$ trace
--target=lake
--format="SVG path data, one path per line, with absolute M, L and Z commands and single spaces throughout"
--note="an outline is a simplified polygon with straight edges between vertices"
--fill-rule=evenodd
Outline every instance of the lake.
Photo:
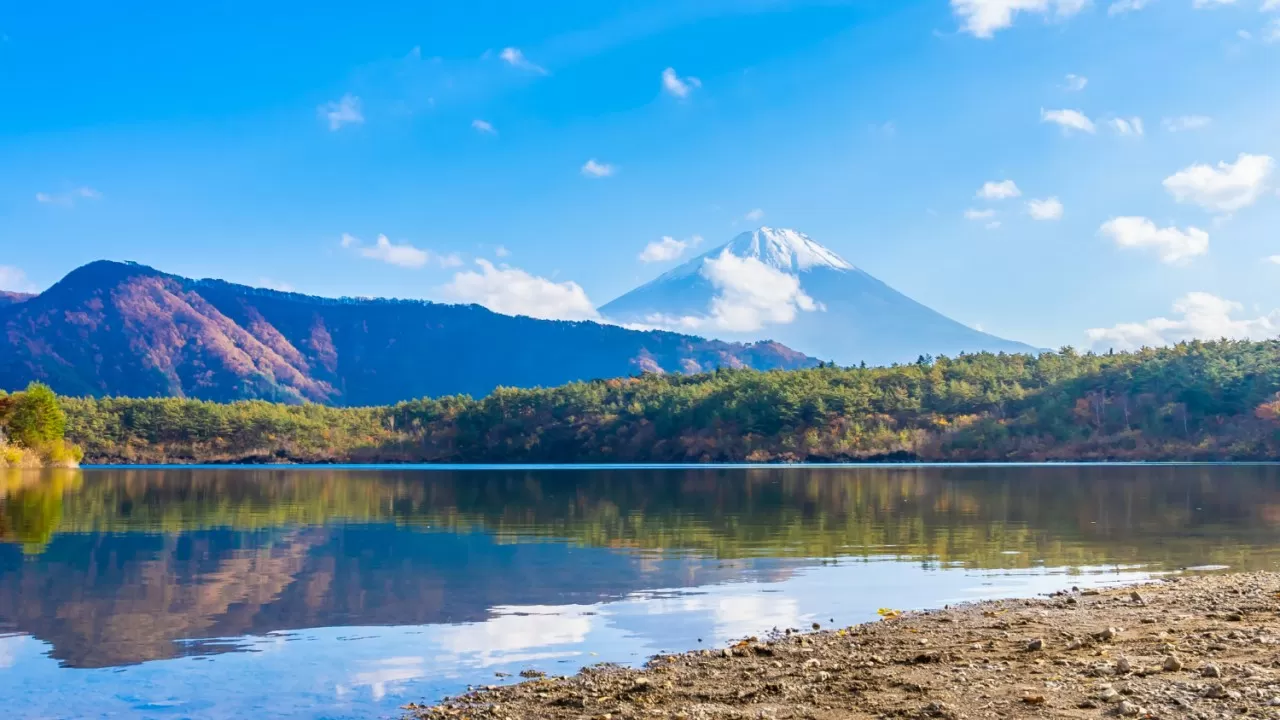
M 0 471 L 0 698 L 5 718 L 395 718 L 404 703 L 436 700 L 475 684 L 510 682 L 524 668 L 564 675 L 596 662 L 638 663 L 658 652 L 717 646 L 774 628 L 844 625 L 876 619 L 877 608 L 907 609 L 1126 581 L 1187 568 L 1276 569 L 1280 542 L 1280 467 L 1200 465 L 1196 466 L 1061 466 L 681 468 L 676 469 L 178 468 L 30 472 Z

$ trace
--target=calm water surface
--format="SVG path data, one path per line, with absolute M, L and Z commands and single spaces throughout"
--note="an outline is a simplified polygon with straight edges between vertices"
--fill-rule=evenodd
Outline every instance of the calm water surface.
M 640 662 L 653 653 L 716 645 L 774 628 L 866 621 L 881 607 L 920 608 L 980 598 L 1041 593 L 1072 585 L 1112 583 L 1188 567 L 1275 568 L 1280 555 L 1280 468 L 1272 466 L 1037 467 L 604 470 L 112 469 L 0 475 L 0 715 L 6 718 L 395 718 L 404 703 L 429 700 L 530 667 L 559 675 L 601 661 Z

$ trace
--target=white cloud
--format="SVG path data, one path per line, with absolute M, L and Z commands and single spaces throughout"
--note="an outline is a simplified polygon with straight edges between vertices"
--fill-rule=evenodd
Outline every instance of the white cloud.
M 546 69 L 529 61 L 520 49 L 512 47 L 507 47 L 500 52 L 499 57 L 504 61 L 510 65 L 517 68 L 545 75 L 547 73 Z
M 67 207 L 72 207 L 80 200 L 97 200 L 102 198 L 102 193 L 90 187 L 82 186 L 63 193 L 53 193 L 37 192 L 34 197 L 38 203 Z
M 1271 43 L 1280 42 L 1280 19 L 1271 22 L 1263 32 L 1263 38 L 1264 42 Z
M 1239 29 L 1236 34 L 1239 38 L 1243 40 L 1248 41 L 1252 39 L 1252 34 L 1249 30 Z
M 669 261 L 681 257 L 687 248 L 701 240 L 700 236 L 696 236 L 690 241 L 678 240 L 670 236 L 665 236 L 658 240 L 648 243 L 638 257 L 643 262 L 648 263 Z
M 471 123 L 472 128 L 481 133 L 492 134 L 496 134 L 496 131 L 494 127 L 490 122 L 480 119 L 474 119 Z
M 457 254 L 448 254 L 442 255 L 418 248 L 409 243 L 394 244 L 385 235 L 379 234 L 372 246 L 366 245 L 359 239 L 344 232 L 340 242 L 341 247 L 352 250 L 362 257 L 409 269 L 419 269 L 433 262 L 442 268 L 457 267 L 463 262 Z
M 754 208 L 746 213 L 744 217 L 747 221 L 759 221 L 764 217 L 765 213 L 761 208 Z
M 1112 16 L 1140 10 L 1149 4 L 1153 0 L 1117 0 L 1108 7 L 1108 15 Z
M 1270 255 L 1263 260 L 1272 264 L 1280 265 L 1280 254 L 1275 255 Z
M 1162 119 L 1162 126 L 1170 132 L 1190 131 L 1204 128 L 1209 126 L 1213 120 L 1210 117 L 1198 115 L 1188 115 L 1186 116 L 1170 117 Z
M 1193 7 L 1199 9 L 1214 8 L 1229 5 L 1234 5 L 1237 0 L 1193 0 Z
M 496 257 L 503 258 L 507 257 L 511 254 L 509 250 L 504 246 L 500 245 L 495 248 L 494 253 Z
M 1005 180 L 1000 182 L 992 181 L 985 182 L 976 194 L 976 197 L 989 200 L 1001 200 L 1018 197 L 1022 194 L 1020 190 L 1012 180 Z
M 988 230 L 994 230 L 999 228 L 1003 225 L 1001 221 L 996 220 L 987 223 L 984 227 Z
M 585 176 L 595 178 L 601 178 L 610 176 L 615 173 L 615 168 L 612 164 L 598 162 L 595 158 L 591 158 L 581 167 L 581 173 Z
M 1260 11 L 1265 12 L 1280 11 L 1280 0 L 1265 0 L 1265 1 L 1260 8 Z
M 1121 135 L 1128 135 L 1141 136 L 1145 134 L 1144 125 L 1141 118 L 1136 116 L 1129 118 L 1114 118 L 1108 122 L 1116 132 Z
M 284 292 L 295 292 L 295 287 L 287 282 L 277 281 L 267 277 L 260 277 L 257 282 L 258 287 Z
M 331 131 L 336 131 L 348 124 L 362 124 L 365 119 L 362 113 L 362 104 L 360 98 L 348 93 L 343 96 L 340 100 L 327 103 L 318 107 L 318 113 L 320 117 L 326 120 Z
M 954 13 L 961 22 L 963 31 L 981 38 L 991 38 L 996 31 L 1010 27 L 1013 23 L 1015 17 L 1019 12 L 1047 15 L 1051 13 L 1062 20 L 1078 13 L 1088 4 L 1090 0 L 951 0 L 951 6 Z
M 1086 77 L 1074 74 L 1067 74 L 1065 80 L 1064 89 L 1071 92 L 1078 92 L 1084 90 L 1088 83 L 1088 78 Z
M 1064 207 L 1057 197 L 1050 197 L 1042 200 L 1034 199 L 1028 201 L 1027 206 L 1028 212 L 1033 219 L 1045 221 L 1062 219 L 1064 211 Z
M 975 221 L 982 220 L 988 220 L 994 217 L 996 213 L 996 211 L 992 209 L 984 209 L 980 210 L 971 208 L 964 211 L 964 216 L 966 219 Z
M 444 294 L 453 301 L 479 304 L 497 313 L 526 316 L 543 319 L 570 320 L 596 320 L 599 316 L 582 287 L 571 281 L 559 283 L 504 265 L 496 266 L 484 259 L 476 259 L 480 271 L 464 271 L 456 273 L 452 281 L 443 287 Z
M 717 293 L 710 303 L 706 314 L 677 317 L 658 315 L 647 317 L 643 327 L 657 327 L 686 332 L 720 331 L 734 333 L 754 332 L 771 325 L 790 324 L 803 312 L 822 311 L 826 308 L 804 292 L 798 277 L 769 266 L 755 258 L 735 256 L 726 250 L 719 256 L 705 260 L 700 272 L 711 284 Z
M 1216 167 L 1205 164 L 1192 165 L 1165 179 L 1162 183 L 1178 202 L 1192 203 L 1213 211 L 1228 213 L 1251 205 L 1267 190 L 1270 177 L 1275 167 L 1275 161 L 1270 156 L 1241 153 L 1235 163 L 1219 162 Z
M 1095 125 L 1089 118 L 1079 111 L 1070 109 L 1046 110 L 1041 109 L 1041 121 L 1060 125 L 1066 133 L 1076 130 L 1091 133 L 1096 131 Z
M 1195 339 L 1212 340 L 1223 338 L 1260 340 L 1280 334 L 1280 309 L 1256 318 L 1232 318 L 1244 308 L 1240 303 L 1224 299 L 1205 292 L 1191 292 L 1178 299 L 1173 306 L 1174 313 L 1181 316 L 1173 318 L 1159 317 L 1136 323 L 1122 323 L 1110 328 L 1088 329 L 1087 335 L 1092 346 L 1097 349 L 1110 348 L 1128 350 L 1174 344 Z
M 1149 218 L 1129 216 L 1114 218 L 1101 225 L 1100 232 L 1111 237 L 1118 246 L 1134 248 L 1154 248 L 1158 253 L 1161 261 L 1165 263 L 1178 263 L 1193 257 L 1207 253 L 1209 246 L 1209 235 L 1199 228 L 1189 227 L 1184 231 L 1175 227 L 1159 228 Z
M 674 68 L 668 67 L 662 72 L 662 84 L 664 91 L 675 97 L 681 98 L 685 98 L 691 93 L 693 89 L 701 87 L 701 81 L 695 77 L 691 77 L 680 78 Z
M 21 269 L 12 266 L 0 265 L 0 290 L 5 290 L 17 292 L 32 292 L 36 289 Z

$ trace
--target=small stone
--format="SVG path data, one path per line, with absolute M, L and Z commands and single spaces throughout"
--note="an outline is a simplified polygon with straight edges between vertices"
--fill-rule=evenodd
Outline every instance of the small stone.
M 1278 697 L 1273 697 L 1266 703 L 1270 706 L 1280 706 L 1280 696 L 1276 696 Z
M 1216 683 L 1202 690 L 1203 697 L 1214 699 L 1222 699 L 1228 697 L 1230 691 L 1221 683 Z
M 1122 716 L 1136 716 L 1142 713 L 1142 708 L 1135 704 L 1126 700 L 1121 702 L 1117 709 L 1118 714 Z
M 1130 592 L 1130 599 L 1137 604 L 1141 604 L 1145 605 L 1146 603 L 1144 599 L 1141 594 L 1136 591 Z
M 1112 687 L 1106 686 L 1099 695 L 1099 698 L 1105 702 L 1118 702 L 1121 698 L 1121 694 Z
M 1174 672 L 1182 670 L 1184 666 L 1179 657 L 1175 654 L 1170 654 L 1165 660 L 1163 664 L 1163 669 L 1167 671 Z
M 1202 668 L 1201 672 L 1202 676 L 1210 678 L 1219 678 L 1222 676 L 1222 672 L 1219 666 L 1213 663 L 1208 663 Z
M 1027 642 L 1026 649 L 1029 651 L 1039 651 L 1043 649 L 1044 645 L 1044 640 L 1040 638 L 1035 638 Z
M 1103 641 L 1109 641 L 1113 640 L 1118 636 L 1119 632 L 1115 627 L 1109 627 L 1095 634 L 1096 638 Z
M 1116 667 L 1117 673 L 1122 674 L 1128 674 L 1134 671 L 1130 662 L 1127 658 L 1122 656 L 1117 660 Z
M 1073 639 L 1067 644 L 1066 649 L 1070 651 L 1077 650 L 1083 647 L 1083 643 L 1077 639 Z

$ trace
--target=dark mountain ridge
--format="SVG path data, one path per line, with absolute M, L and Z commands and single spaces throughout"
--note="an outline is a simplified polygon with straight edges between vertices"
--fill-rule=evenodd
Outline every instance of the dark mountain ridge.
M 324 298 L 249 287 L 217 280 L 193 280 L 132 263 L 98 261 L 76 269 L 40 295 L 0 306 L 0 388 L 15 389 L 37 379 L 68 395 L 178 396 L 221 401 L 247 399 L 356 405 L 389 403 L 417 397 L 459 394 L 484 395 L 499 386 L 529 387 L 649 372 L 701 372 L 721 367 L 792 368 L 812 366 L 816 361 L 776 343 L 729 343 L 667 332 L 644 332 L 590 322 L 551 321 L 501 315 L 475 305 L 451 305 L 411 300 Z

